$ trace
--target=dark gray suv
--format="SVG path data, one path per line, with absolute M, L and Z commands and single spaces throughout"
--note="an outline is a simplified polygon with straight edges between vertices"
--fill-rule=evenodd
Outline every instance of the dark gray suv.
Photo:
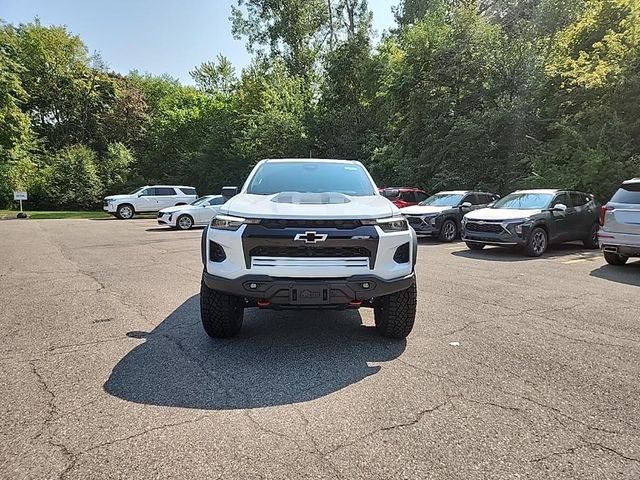
M 542 255 L 550 243 L 558 243 L 581 240 L 587 248 L 598 248 L 598 207 L 592 195 L 574 191 L 543 189 L 517 191 L 494 203 L 491 207 L 474 211 L 465 215 L 462 222 L 463 229 L 462 236 L 468 247 L 473 250 L 480 250 L 486 245 L 494 245 L 512 247 L 522 247 L 528 255 L 536 257 Z
M 467 213 L 473 210 L 485 207 L 498 199 L 498 195 L 492 193 L 459 190 L 455 191 L 442 191 L 413 206 L 402 208 L 401 212 L 415 231 L 417 235 L 438 237 L 441 241 L 451 242 L 458 237 L 462 218 Z

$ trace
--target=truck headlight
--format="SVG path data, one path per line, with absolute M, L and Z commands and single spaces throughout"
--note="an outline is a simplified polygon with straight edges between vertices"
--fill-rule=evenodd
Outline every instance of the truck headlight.
M 512 223 L 508 226 L 512 227 L 516 234 L 521 235 L 522 235 L 523 231 L 524 228 L 528 228 L 531 226 L 531 222 L 527 221 L 519 221 L 521 222 Z
M 408 224 L 406 220 L 403 216 L 395 216 L 391 217 L 374 220 L 362 220 L 362 225 L 377 225 L 385 232 L 391 232 L 408 231 Z
M 250 219 L 225 215 L 217 215 L 211 220 L 210 227 L 214 229 L 226 230 L 235 231 L 239 229 L 243 224 L 258 224 L 260 221 L 260 219 Z

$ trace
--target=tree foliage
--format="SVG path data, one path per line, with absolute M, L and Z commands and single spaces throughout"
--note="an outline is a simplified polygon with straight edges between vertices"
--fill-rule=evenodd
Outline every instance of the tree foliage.
M 101 196 L 156 182 L 193 184 L 202 193 L 217 193 L 222 186 L 241 183 L 254 163 L 266 157 L 335 157 L 360 159 L 369 166 L 380 186 L 405 183 L 433 191 L 446 188 L 486 188 L 503 194 L 523 186 L 581 188 L 606 199 L 622 178 L 640 175 L 640 0 L 401 0 L 394 11 L 398 23 L 376 43 L 371 27 L 371 13 L 365 0 L 239 0 L 231 18 L 234 35 L 245 40 L 254 57 L 249 67 L 237 73 L 224 55 L 200 65 L 190 72 L 196 86 L 184 85 L 172 77 L 133 73 L 122 75 L 109 71 L 98 55 L 90 56 L 82 40 L 63 27 L 45 26 L 38 21 L 19 25 L 0 23 L 0 205 L 10 205 L 12 189 L 28 189 L 31 205 L 50 208 L 95 208 Z

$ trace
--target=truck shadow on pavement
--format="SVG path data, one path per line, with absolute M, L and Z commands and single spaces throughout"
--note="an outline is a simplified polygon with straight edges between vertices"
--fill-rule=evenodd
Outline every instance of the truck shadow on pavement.
M 400 356 L 406 347 L 406 340 L 389 340 L 378 336 L 373 327 L 363 326 L 359 311 L 330 312 L 286 312 L 246 310 L 243 328 L 239 336 L 228 340 L 212 340 L 203 332 L 199 317 L 199 295 L 195 295 L 185 302 L 151 332 L 129 332 L 127 336 L 146 339 L 118 362 L 104 386 L 106 392 L 122 399 L 141 404 L 215 410 L 242 409 L 274 406 L 308 401 L 328 395 L 377 373 L 383 367 L 369 366 L 367 362 L 385 362 Z

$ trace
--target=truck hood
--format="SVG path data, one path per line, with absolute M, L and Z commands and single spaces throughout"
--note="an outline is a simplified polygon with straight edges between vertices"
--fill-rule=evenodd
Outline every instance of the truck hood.
M 241 217 L 254 218 L 313 219 L 368 219 L 383 218 L 399 214 L 399 209 L 388 200 L 380 195 L 362 196 L 350 196 L 337 193 L 309 194 L 303 194 L 295 192 L 284 192 L 271 195 L 239 194 L 232 198 L 221 208 L 220 213 Z
M 483 208 L 468 213 L 464 216 L 467 220 L 482 220 L 497 221 L 506 220 L 525 219 L 540 214 L 543 210 L 537 209 L 533 210 L 529 209 L 505 209 Z
M 415 205 L 413 206 L 405 207 L 400 210 L 402 214 L 407 215 L 425 215 L 438 214 L 446 210 L 453 208 L 448 206 L 425 206 Z

